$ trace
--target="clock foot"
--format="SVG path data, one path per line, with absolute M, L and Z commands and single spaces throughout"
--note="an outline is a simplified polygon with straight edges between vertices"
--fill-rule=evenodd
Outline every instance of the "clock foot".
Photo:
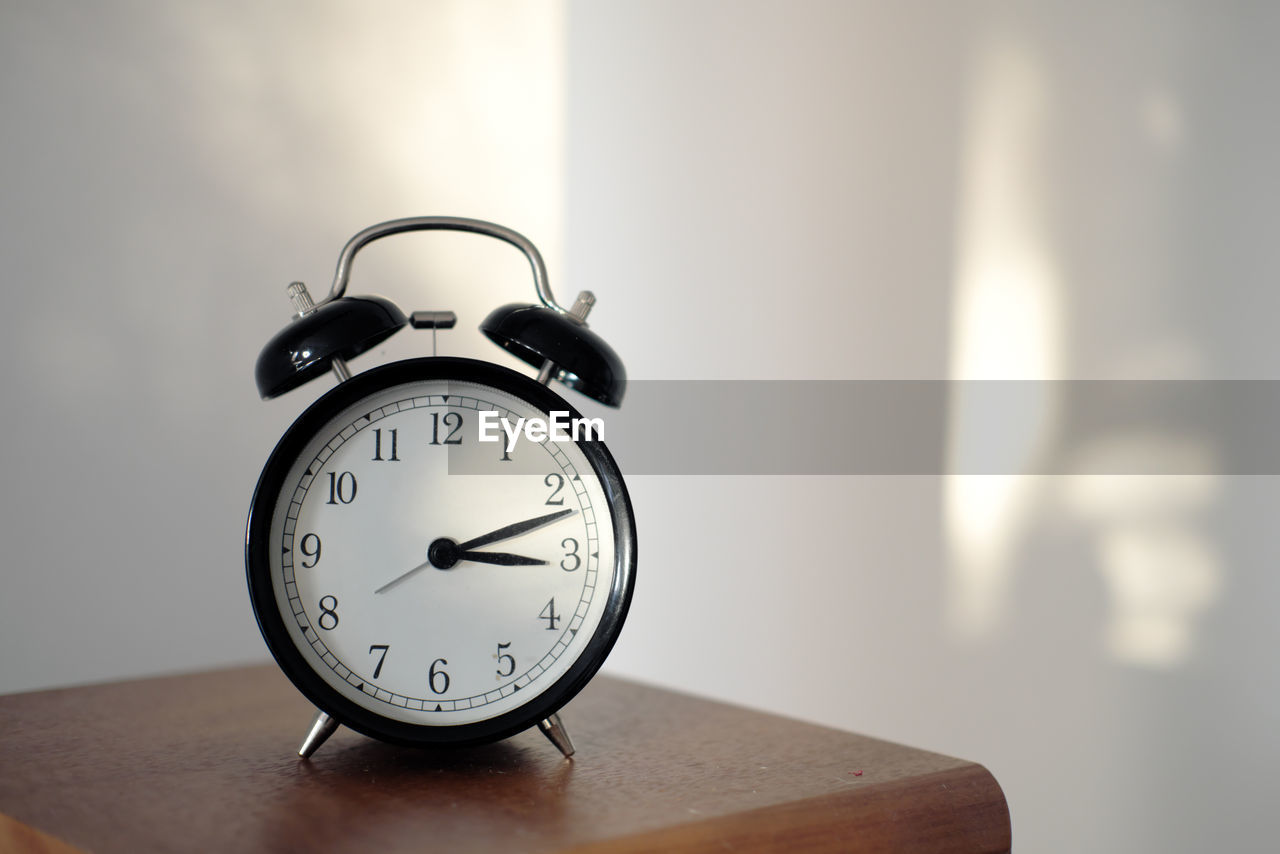
M 561 752 L 567 758 L 571 757 L 575 751 L 573 744 L 557 713 L 538 723 L 538 728 Z
M 323 712 L 318 712 L 303 742 L 298 751 L 298 755 L 303 758 L 308 758 L 332 735 L 339 725 L 336 719 Z

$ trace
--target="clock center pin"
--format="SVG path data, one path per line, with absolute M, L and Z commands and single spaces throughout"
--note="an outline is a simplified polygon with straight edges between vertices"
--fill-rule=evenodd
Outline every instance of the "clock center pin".
M 459 561 L 461 550 L 454 540 L 442 537 L 437 539 L 430 544 L 427 551 L 427 559 L 435 569 L 446 570 L 453 568 Z

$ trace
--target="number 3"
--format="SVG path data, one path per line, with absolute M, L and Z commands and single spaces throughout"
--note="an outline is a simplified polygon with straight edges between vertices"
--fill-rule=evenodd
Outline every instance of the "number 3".
M 581 564 L 581 558 L 578 553 L 579 545 L 578 541 L 573 538 L 566 538 L 561 542 L 562 547 L 567 549 L 565 556 L 560 563 L 561 568 L 567 572 L 577 571 Z M 572 558 L 572 566 L 566 563 Z

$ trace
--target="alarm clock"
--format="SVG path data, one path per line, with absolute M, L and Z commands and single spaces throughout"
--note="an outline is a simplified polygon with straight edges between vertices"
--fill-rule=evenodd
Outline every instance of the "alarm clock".
M 252 497 L 246 532 L 246 571 L 252 606 L 266 644 L 284 673 L 318 710 L 298 754 L 307 758 L 341 725 L 391 743 L 413 746 L 468 745 L 499 740 L 536 725 L 568 758 L 574 748 L 558 712 L 598 671 L 622 629 L 634 588 L 637 553 L 634 514 L 620 470 L 604 443 L 602 419 L 587 419 L 548 386 L 554 380 L 613 407 L 621 404 L 626 374 L 616 353 L 585 324 L 595 297 L 584 291 L 569 309 L 554 301 L 540 253 L 524 236 L 495 223 L 452 217 L 415 217 L 382 223 L 359 232 L 343 247 L 329 296 L 315 304 L 303 283 L 289 285 L 295 319 L 264 347 L 255 366 L 259 393 L 269 399 L 331 372 L 338 382 L 294 420 L 269 456 Z M 487 337 L 538 370 L 536 379 L 496 364 L 434 355 L 435 332 L 456 324 L 452 311 L 419 311 L 407 316 L 385 297 L 344 295 L 354 257 L 371 240 L 409 230 L 460 230 L 496 238 L 520 249 L 530 262 L 540 303 L 502 305 L 479 325 Z M 393 362 L 353 375 L 347 361 L 409 326 L 432 330 L 433 356 Z

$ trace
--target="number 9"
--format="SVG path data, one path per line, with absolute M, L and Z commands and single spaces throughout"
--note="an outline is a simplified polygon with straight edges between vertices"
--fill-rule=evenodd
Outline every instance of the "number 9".
M 321 555 L 322 547 L 320 538 L 315 533 L 308 533 L 302 537 L 299 543 L 299 549 L 304 556 L 313 558 L 309 564 L 305 559 L 301 561 L 301 566 L 305 568 L 312 568 L 318 563 Z M 309 548 L 309 543 L 312 544 Z

